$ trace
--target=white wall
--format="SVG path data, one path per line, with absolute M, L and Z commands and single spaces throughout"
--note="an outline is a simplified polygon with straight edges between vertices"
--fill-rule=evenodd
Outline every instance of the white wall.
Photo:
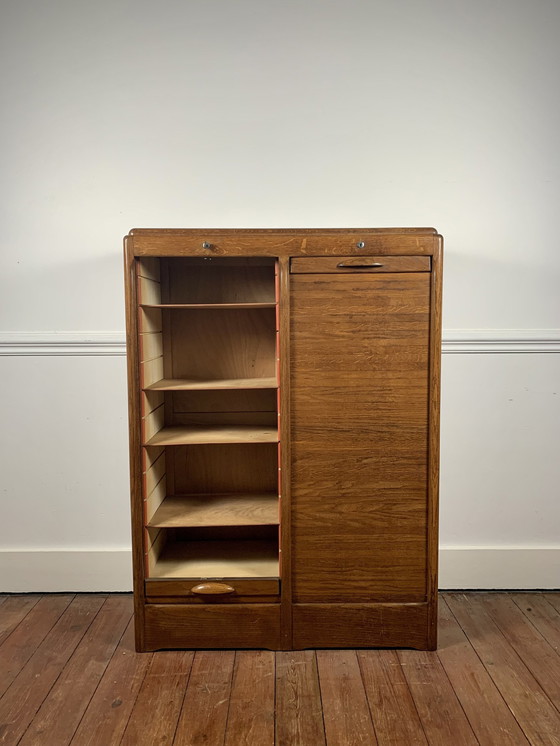
M 559 586 L 560 569 L 559 444 L 560 258 L 555 220 L 559 202 L 558 91 L 560 5 L 554 0 L 395 1 L 315 0 L 269 3 L 256 0 L 125 1 L 7 0 L 2 11 L 3 124 L 0 280 L 0 366 L 3 400 L 0 547 L 0 590 L 119 588 L 129 584 L 127 483 L 121 237 L 132 227 L 305 227 L 435 225 L 446 238 L 444 318 L 445 334 L 442 441 L 442 586 Z

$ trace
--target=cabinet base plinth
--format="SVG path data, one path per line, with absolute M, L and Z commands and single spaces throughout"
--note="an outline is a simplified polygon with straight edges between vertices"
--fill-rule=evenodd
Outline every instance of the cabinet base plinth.
M 429 639 L 428 628 L 429 603 L 381 603 L 377 604 L 296 604 L 293 608 L 293 649 L 316 648 L 360 648 L 365 647 L 380 648 L 391 647 L 425 649 L 433 649 L 436 642 Z
M 247 604 L 236 606 L 232 604 L 214 604 L 206 606 L 200 606 L 172 604 L 146 604 L 145 609 L 144 622 L 145 626 L 143 652 L 168 648 L 190 649 L 235 648 L 251 648 L 280 649 L 280 604 Z

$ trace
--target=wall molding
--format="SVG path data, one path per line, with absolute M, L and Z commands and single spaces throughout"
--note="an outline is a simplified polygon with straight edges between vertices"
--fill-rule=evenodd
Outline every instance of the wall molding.
M 456 329 L 448 329 L 443 332 L 442 352 L 448 354 L 472 354 L 489 353 L 493 354 L 514 353 L 560 353 L 560 329 L 488 329 L 478 330 Z
M 0 551 L 0 593 L 51 592 L 126 592 L 132 589 L 131 549 L 23 549 Z M 440 548 L 440 589 L 556 589 L 560 588 L 560 547 L 459 547 Z
M 0 356 L 124 356 L 126 352 L 125 336 L 124 332 L 96 331 L 24 332 L 0 331 Z M 466 329 L 448 329 L 443 332 L 442 353 L 447 354 L 560 353 L 560 329 L 535 329 L 531 330 L 499 329 L 470 330 Z
M 125 332 L 91 331 L 61 331 L 59 332 L 0 332 L 0 356 L 124 356 L 126 353 Z

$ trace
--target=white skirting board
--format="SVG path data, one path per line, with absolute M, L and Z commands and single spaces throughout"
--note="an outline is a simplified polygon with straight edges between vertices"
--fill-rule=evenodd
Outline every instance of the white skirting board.
M 0 551 L 0 593 L 51 592 L 105 592 L 128 591 L 132 590 L 131 554 L 129 549 L 111 550 L 68 550 Z M 560 589 L 560 547 L 544 548 L 508 547 L 491 548 L 469 547 L 445 547 L 440 550 L 440 589 Z
M 440 549 L 439 588 L 445 589 L 560 589 L 560 547 L 446 547 Z
M 115 592 L 132 590 L 132 558 L 130 549 L 70 550 L 42 550 L 0 551 L 0 592 L 18 593 L 29 592 Z

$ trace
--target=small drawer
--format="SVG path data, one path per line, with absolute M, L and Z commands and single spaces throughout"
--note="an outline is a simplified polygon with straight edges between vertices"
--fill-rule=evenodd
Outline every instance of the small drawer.
M 280 582 L 278 578 L 234 578 L 214 580 L 188 579 L 154 579 L 145 580 L 145 589 L 148 599 L 172 598 L 176 599 L 180 598 L 184 602 L 196 602 L 254 602 L 262 597 L 268 597 L 267 600 L 279 595 L 280 589 Z
M 431 258 L 427 256 L 335 256 L 295 257 L 291 259 L 291 273 L 313 273 L 317 274 L 330 273 L 373 273 L 396 272 L 429 272 L 431 268 Z

